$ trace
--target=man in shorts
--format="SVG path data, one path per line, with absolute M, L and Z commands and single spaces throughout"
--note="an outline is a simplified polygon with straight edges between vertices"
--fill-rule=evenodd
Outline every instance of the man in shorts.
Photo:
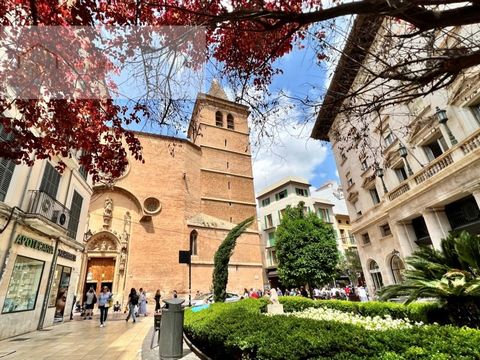
M 92 319 L 93 311 L 94 304 L 96 303 L 96 295 L 93 287 L 90 287 L 89 291 L 86 293 L 85 308 L 85 313 L 84 320 L 88 318 L 88 319 Z

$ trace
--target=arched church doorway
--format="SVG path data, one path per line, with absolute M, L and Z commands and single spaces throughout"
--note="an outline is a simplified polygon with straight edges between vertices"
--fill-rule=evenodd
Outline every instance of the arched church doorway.
M 88 241 L 86 245 L 86 255 L 83 279 L 83 297 L 91 286 L 98 295 L 106 285 L 114 295 L 114 300 L 121 300 L 123 296 L 125 281 L 125 273 L 127 249 L 126 244 L 122 244 L 116 234 L 108 230 L 104 230 L 92 236 Z

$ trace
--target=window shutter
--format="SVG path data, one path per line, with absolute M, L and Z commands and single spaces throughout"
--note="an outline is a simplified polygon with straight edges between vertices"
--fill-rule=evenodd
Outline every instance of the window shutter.
M 60 175 L 57 171 L 51 164 L 47 162 L 42 180 L 40 190 L 46 193 L 52 197 L 52 198 L 56 198 L 60 180 Z
M 15 164 L 13 161 L 2 158 L 0 158 L 0 201 L 4 201 L 14 172 Z M 0 124 L 0 142 L 7 141 L 9 137 L 4 130 L 3 125 Z
M 75 239 L 77 234 L 78 227 L 83 201 L 83 199 L 81 195 L 79 195 L 75 190 L 72 199 L 70 210 L 70 218 L 68 226 L 68 233 L 71 238 Z
M 15 166 L 15 164 L 13 161 L 1 158 L 0 159 L 0 201 L 4 201 L 5 198 L 12 178 Z

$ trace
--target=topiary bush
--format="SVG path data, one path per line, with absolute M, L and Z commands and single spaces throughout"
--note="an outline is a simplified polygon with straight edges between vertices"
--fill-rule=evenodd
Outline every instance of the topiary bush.
M 449 360 L 472 360 L 480 358 L 480 331 L 472 329 L 449 326 L 429 325 L 400 330 L 396 329 L 383 331 L 367 330 L 358 326 L 330 321 L 321 321 L 282 315 L 269 316 L 261 314 L 261 310 L 267 303 L 263 300 L 246 299 L 236 303 L 215 303 L 208 309 L 195 313 L 188 309 L 185 314 L 185 334 L 195 345 L 213 359 L 244 359 L 275 360 L 287 359 L 291 360 L 310 359 L 358 360 L 365 359 L 400 360 L 420 360 L 424 359 Z
M 284 312 L 295 312 L 302 311 L 310 307 L 317 308 L 324 307 L 346 312 L 357 314 L 364 316 L 380 316 L 385 317 L 387 314 L 396 319 L 409 319 L 416 322 L 422 322 L 426 323 L 441 322 L 441 314 L 439 314 L 439 304 L 432 302 L 426 303 L 414 303 L 407 305 L 397 303 L 372 301 L 370 302 L 354 302 L 338 300 L 314 300 L 302 297 L 292 297 L 284 296 L 279 298 L 280 303 L 284 306 Z

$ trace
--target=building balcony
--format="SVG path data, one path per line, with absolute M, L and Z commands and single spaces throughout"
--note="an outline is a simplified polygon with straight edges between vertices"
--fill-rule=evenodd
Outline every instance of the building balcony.
M 400 198 L 404 195 L 417 188 L 424 185 L 428 180 L 436 178 L 446 169 L 450 167 L 457 162 L 462 161 L 467 157 L 480 148 L 480 130 L 477 130 L 476 132 L 459 143 L 428 164 L 422 169 L 414 174 L 387 193 L 388 200 L 393 201 Z
M 30 190 L 30 198 L 26 214 L 37 216 L 47 220 L 48 224 L 46 225 L 54 225 L 53 228 L 60 228 L 68 232 L 68 227 L 70 219 L 70 210 L 58 201 L 43 191 L 35 190 Z M 68 237 L 72 237 L 70 233 Z

